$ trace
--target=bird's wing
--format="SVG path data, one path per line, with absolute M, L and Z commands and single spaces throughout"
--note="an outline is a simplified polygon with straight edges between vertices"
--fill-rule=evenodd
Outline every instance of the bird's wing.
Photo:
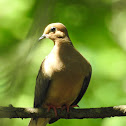
M 44 76 L 42 68 L 42 66 L 44 62 L 45 61 L 43 61 L 41 66 L 37 77 L 36 80 L 35 94 L 34 101 L 34 107 L 37 108 L 41 107 L 45 99 L 46 95 L 48 91 L 49 85 L 51 81 L 50 78 Z
M 91 73 L 90 71 L 89 75 L 84 78 L 83 84 L 80 92 L 77 98 L 76 99 L 71 105 L 77 105 L 78 103 L 81 99 L 85 93 L 88 87 L 91 77 Z

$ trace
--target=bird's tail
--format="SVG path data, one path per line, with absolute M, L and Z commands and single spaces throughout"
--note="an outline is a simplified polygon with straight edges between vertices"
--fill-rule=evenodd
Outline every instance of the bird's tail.
M 51 119 L 47 118 L 38 118 L 37 120 L 31 119 L 28 126 L 46 126 L 46 125 L 49 121 Z

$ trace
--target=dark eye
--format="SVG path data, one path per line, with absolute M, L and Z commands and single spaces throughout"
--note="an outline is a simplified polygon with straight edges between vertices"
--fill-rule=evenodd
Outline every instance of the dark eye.
M 50 30 L 50 32 L 55 32 L 56 30 L 55 26 L 54 28 L 53 26 Z

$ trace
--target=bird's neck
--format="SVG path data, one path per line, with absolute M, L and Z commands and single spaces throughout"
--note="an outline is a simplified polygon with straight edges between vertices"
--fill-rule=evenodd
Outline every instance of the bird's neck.
M 59 57 L 63 62 L 63 59 L 69 57 L 70 57 L 71 53 L 72 53 L 74 48 L 71 41 L 69 41 L 65 42 L 67 41 L 63 42 L 64 41 L 60 42 L 59 41 L 57 42 L 56 40 L 54 47 L 52 51 L 54 55 L 55 54 L 56 57 Z M 66 57 L 64 57 L 64 56 L 65 56 Z
M 64 37 L 66 38 L 59 38 L 54 41 L 54 45 L 60 47 L 60 46 L 64 46 L 67 45 L 65 46 L 72 45 L 73 45 L 71 41 L 68 37 Z

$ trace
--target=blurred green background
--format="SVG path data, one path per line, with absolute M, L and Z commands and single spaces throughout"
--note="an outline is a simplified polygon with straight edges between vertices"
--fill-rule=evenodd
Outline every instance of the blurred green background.
M 126 104 L 126 0 L 75 0 L 71 1 L 65 0 L 19 0 L 0 0 L 0 106 L 7 106 L 11 104 L 15 107 L 33 107 L 34 91 L 35 83 L 37 74 L 41 63 L 45 56 L 50 52 L 53 47 L 53 41 L 46 39 L 41 43 L 37 43 L 38 38 L 40 37 L 45 27 L 50 23 L 56 22 L 60 22 L 64 24 L 67 28 L 71 39 L 76 49 L 91 63 L 93 71 L 91 81 L 88 90 L 79 104 L 80 108 L 103 107 L 119 105 L 123 105 Z M 98 119 L 68 120 L 62 119 L 49 126 L 78 126 L 82 125 L 87 126 L 125 126 L 126 122 L 125 117 L 116 117 L 112 118 Z M 0 126 L 27 126 L 30 119 L 0 119 Z

